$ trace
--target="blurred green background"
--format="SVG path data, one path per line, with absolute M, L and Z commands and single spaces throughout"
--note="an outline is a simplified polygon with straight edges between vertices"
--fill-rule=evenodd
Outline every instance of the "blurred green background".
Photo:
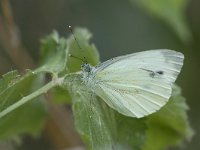
M 74 27 L 87 27 L 93 34 L 92 42 L 94 42 L 100 53 L 101 61 L 104 61 L 115 56 L 151 49 L 161 49 L 165 48 L 179 51 L 185 54 L 185 63 L 182 72 L 176 83 L 181 86 L 184 95 L 190 108 L 188 113 L 191 124 L 195 131 L 195 134 L 191 141 L 187 143 L 179 149 L 190 150 L 199 150 L 200 144 L 200 117 L 200 102 L 198 96 L 200 92 L 200 4 L 200 0 L 110 0 L 39 0 L 1 0 L 0 6 L 0 73 L 2 74 L 14 69 L 34 68 L 38 61 L 40 40 L 55 29 L 63 36 L 67 36 L 71 33 L 67 29 L 68 24 Z M 39 140 L 34 140 L 29 137 L 24 141 L 27 145 L 31 144 L 35 146 L 44 147 L 50 143 L 45 133 Z M 19 53 L 18 49 L 23 49 L 23 53 Z M 14 53 L 8 49 L 15 49 Z

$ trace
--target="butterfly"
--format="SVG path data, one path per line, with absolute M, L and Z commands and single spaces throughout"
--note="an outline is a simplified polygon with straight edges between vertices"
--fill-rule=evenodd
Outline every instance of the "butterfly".
M 112 108 L 122 114 L 127 116 L 132 117 L 140 118 L 146 116 L 155 112 L 162 108 L 168 101 L 172 94 L 172 86 L 180 72 L 183 65 L 184 56 L 182 53 L 171 50 L 165 49 L 160 49 L 156 50 L 151 50 L 129 54 L 113 58 L 102 63 L 94 67 L 87 63 L 82 64 L 82 80 L 85 85 L 89 89 L 102 99 Z

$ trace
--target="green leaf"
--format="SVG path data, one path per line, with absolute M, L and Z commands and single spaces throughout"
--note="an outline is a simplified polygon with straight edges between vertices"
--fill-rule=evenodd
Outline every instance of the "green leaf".
M 31 86 L 34 78 L 34 75 L 30 71 L 23 76 L 21 78 L 17 73 L 17 71 L 12 71 L 2 76 L 3 77 L 0 81 L 1 84 L 0 85 L 1 92 L 0 93 L 0 112 L 4 110 L 6 108 L 10 106 L 16 102 L 29 92 Z
M 0 119 L 0 139 L 3 140 L 12 138 L 19 135 L 24 134 L 38 135 L 43 127 L 44 123 L 47 113 L 43 103 L 42 102 L 38 100 L 34 100 L 15 110 L 10 113 L 4 117 Z
M 180 145 L 183 140 L 186 139 L 191 139 L 193 132 L 189 124 L 189 123 L 186 112 L 188 109 L 188 107 L 186 103 L 184 98 L 181 96 L 181 92 L 179 87 L 178 86 L 174 86 L 173 90 L 173 94 L 168 103 L 160 111 L 149 116 L 147 125 L 148 125 L 147 135 L 147 139 L 145 143 L 144 148 L 143 150 L 161 150 L 173 145 Z
M 130 1 L 139 5 L 140 6 L 150 14 L 165 22 L 167 24 L 171 26 L 179 37 L 183 42 L 188 42 L 191 38 L 191 33 L 188 27 L 185 16 L 186 12 L 186 7 L 188 3 L 188 0 L 130 0 Z
M 3 75 L 2 78 L 1 80 L 0 78 L 0 91 L 4 91 L 7 87 L 13 83 L 15 82 L 13 81 L 19 77 L 20 76 L 16 73 L 19 73 L 15 70 L 10 72 L 9 72 Z
M 66 89 L 67 88 L 58 87 L 56 87 L 51 90 L 52 96 L 53 103 L 54 102 L 60 104 L 67 104 L 65 103 L 70 104 L 71 104 L 71 97 L 69 93 Z
M 115 120 L 117 129 L 117 133 L 116 135 L 117 139 L 116 140 L 117 144 L 116 148 L 120 150 L 124 149 L 125 150 L 133 150 L 131 149 L 137 150 L 141 150 L 144 144 L 146 135 L 146 133 L 145 135 L 147 127 L 146 124 L 146 118 L 139 119 L 135 118 L 127 117 L 116 112 L 115 113 Z
M 24 75 L 20 77 L 15 70 L 4 75 L 0 82 L 0 91 L 1 89 L 0 98 L 0 138 L 8 138 L 19 134 L 26 133 L 34 134 L 38 133 L 41 128 L 45 118 L 46 114 L 46 109 L 43 104 L 41 100 L 36 102 L 35 101 L 27 102 L 46 92 L 53 87 L 59 84 L 60 80 L 52 79 L 55 81 L 50 82 L 46 85 L 40 88 L 43 84 L 44 78 L 41 79 L 39 78 L 45 74 L 37 75 L 37 73 L 44 72 L 48 72 L 57 75 L 66 69 L 67 42 L 64 38 L 59 38 L 58 34 L 55 32 L 47 37 L 43 42 L 41 50 L 41 59 L 42 67 L 37 69 L 33 72 L 29 71 Z M 14 123 L 15 127 L 12 127 Z
M 92 36 L 92 35 L 87 29 L 83 28 L 75 28 L 74 34 L 78 42 L 78 45 L 73 36 L 73 35 L 70 36 L 67 41 L 68 49 L 68 54 L 72 55 L 72 57 L 70 57 L 68 55 L 67 64 L 67 68 L 68 68 L 70 72 L 75 72 L 80 70 L 81 68 L 81 66 L 84 62 L 78 59 L 77 58 L 79 58 L 83 60 L 88 62 L 89 63 L 94 66 L 98 64 L 99 62 L 99 54 L 94 44 L 90 44 L 89 41 Z M 73 56 L 78 57 L 76 58 L 73 57 Z
M 4 139 L 13 138 L 13 137 L 23 133 L 36 134 L 39 132 L 42 127 L 46 114 L 46 110 L 43 103 L 40 101 L 32 101 L 21 107 L 13 111 L 0 119 L 0 139 Z M 0 97 L 0 115 L 8 108 L 16 103 L 23 97 L 27 95 L 33 88 L 33 86 L 35 82 L 35 78 L 34 74 L 30 71 L 29 71 L 24 75 L 21 78 L 17 73 L 17 71 L 13 71 L 3 75 L 3 79 L 0 79 L 0 90 L 1 88 Z
M 66 39 L 62 38 L 59 37 L 58 33 L 54 31 L 51 35 L 47 36 L 46 38 L 42 40 L 41 53 L 41 67 L 40 67 L 35 71 L 36 73 L 41 72 L 47 72 L 55 74 L 58 74 L 66 69 L 67 53 L 67 43 Z

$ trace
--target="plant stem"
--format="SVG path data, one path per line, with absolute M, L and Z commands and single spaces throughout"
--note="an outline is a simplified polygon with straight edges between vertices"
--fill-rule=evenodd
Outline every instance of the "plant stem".
M 33 99 L 40 95 L 45 93 L 52 88 L 58 85 L 58 82 L 55 82 L 55 80 L 53 80 L 51 81 L 44 86 L 32 93 L 31 94 L 24 97 L 12 105 L 7 108 L 1 112 L 0 113 L 0 118 L 4 117 L 7 114 L 19 107 Z

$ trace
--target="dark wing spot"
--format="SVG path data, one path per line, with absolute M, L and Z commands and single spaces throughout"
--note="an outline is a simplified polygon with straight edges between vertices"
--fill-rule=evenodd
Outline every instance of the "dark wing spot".
M 164 73 L 163 71 L 157 71 L 156 73 L 160 74 L 161 75 L 165 74 Z
M 145 71 L 149 72 L 149 76 L 153 78 L 155 77 L 156 73 L 154 71 L 142 68 L 139 68 Z

